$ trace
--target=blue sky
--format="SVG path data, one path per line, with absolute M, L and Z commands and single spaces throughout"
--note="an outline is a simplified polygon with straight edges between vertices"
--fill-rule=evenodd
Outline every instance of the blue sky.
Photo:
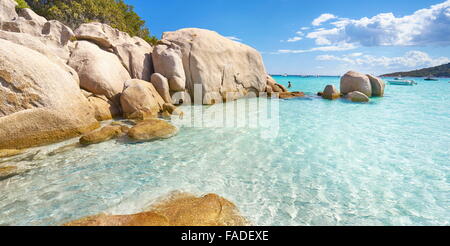
M 268 72 L 274 74 L 306 74 L 339 75 L 351 69 L 374 74 L 416 69 L 450 62 L 450 0 L 342 0 L 338 1 L 326 0 L 304 1 L 300 0 L 175 0 L 167 1 L 145 0 L 125 0 L 129 4 L 135 6 L 135 11 L 146 20 L 152 34 L 160 37 L 163 32 L 189 27 L 193 27 L 209 29 L 253 47 L 262 52 Z

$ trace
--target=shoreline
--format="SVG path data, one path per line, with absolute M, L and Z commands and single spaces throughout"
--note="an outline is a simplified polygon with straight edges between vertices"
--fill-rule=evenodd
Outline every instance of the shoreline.
M 307 225 L 325 224 L 338 225 L 359 224 L 404 225 L 446 223 L 441 204 L 445 197 L 445 165 L 447 140 L 445 120 L 447 94 L 440 83 L 404 88 L 387 86 L 383 78 L 351 70 L 341 76 L 297 75 L 268 75 L 260 51 L 207 29 L 187 28 L 165 33 L 155 44 L 99 22 L 84 23 L 73 28 L 56 20 L 48 20 L 27 8 L 17 8 L 14 0 L 0 0 L 0 94 L 3 101 L 0 105 L 0 175 L 2 224 L 51 225 L 156 225 L 179 226 L 218 225 L 223 226 L 300 224 Z

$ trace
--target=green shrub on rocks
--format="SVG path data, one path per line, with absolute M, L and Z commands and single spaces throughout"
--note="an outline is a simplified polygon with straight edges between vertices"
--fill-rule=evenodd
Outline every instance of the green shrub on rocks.
M 17 9 L 30 8 L 30 7 L 25 0 L 14 0 L 16 1 L 18 5 L 16 7 Z
M 25 2 L 38 14 L 50 20 L 59 20 L 73 29 L 84 23 L 94 22 L 98 22 L 107 24 L 131 35 L 140 37 L 152 44 L 156 44 L 158 40 L 155 36 L 151 36 L 148 28 L 146 27 L 145 22 L 134 10 L 133 6 L 128 5 L 122 0 L 21 0 L 16 2 Z

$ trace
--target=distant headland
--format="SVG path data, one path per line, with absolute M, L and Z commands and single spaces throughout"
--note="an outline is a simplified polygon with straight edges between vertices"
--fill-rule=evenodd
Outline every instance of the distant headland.
M 384 77 L 394 77 L 398 76 L 407 77 L 426 77 L 430 76 L 435 77 L 450 77 L 450 63 L 446 64 L 445 64 L 438 66 L 416 70 L 411 71 L 407 72 L 398 72 L 387 74 L 381 75 Z

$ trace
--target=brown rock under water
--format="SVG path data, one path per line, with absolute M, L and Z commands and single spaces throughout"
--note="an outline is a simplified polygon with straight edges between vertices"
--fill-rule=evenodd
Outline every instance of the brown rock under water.
M 282 99 L 289 99 L 303 97 L 306 95 L 302 92 L 281 92 L 283 93 L 279 93 L 279 98 Z
M 239 215 L 236 206 L 231 202 L 215 194 L 209 194 L 202 197 L 198 197 L 185 193 L 175 193 L 167 199 L 151 207 L 149 211 L 141 213 L 129 215 L 108 215 L 104 214 L 91 216 L 65 224 L 65 226 L 245 226 L 250 224 L 244 217 Z
M 4 158 L 13 156 L 18 155 L 24 152 L 24 150 L 12 149 L 0 149 L 0 158 Z
M 177 128 L 171 124 L 166 121 L 159 119 L 149 119 L 140 122 L 135 126 L 128 131 L 128 136 L 134 140 L 143 141 L 149 141 L 161 139 L 169 138 L 173 136 L 177 133 Z
M 79 142 L 83 145 L 87 145 L 100 143 L 117 137 L 122 133 L 122 129 L 121 126 L 106 126 L 101 129 L 87 134 L 80 138 Z
M 13 166 L 7 166 L 3 167 L 0 167 L 0 181 L 6 179 L 7 179 L 14 176 L 20 174 L 17 171 L 17 167 Z

